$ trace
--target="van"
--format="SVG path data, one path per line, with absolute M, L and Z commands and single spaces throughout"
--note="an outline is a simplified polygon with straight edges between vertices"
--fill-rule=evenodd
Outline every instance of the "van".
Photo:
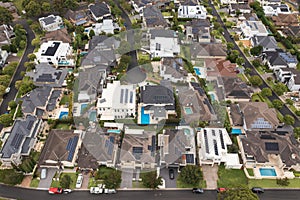
M 81 174 L 79 174 L 77 178 L 76 184 L 76 188 L 81 188 L 83 179 L 83 175 Z
M 41 177 L 39 178 L 44 179 L 45 179 L 47 175 L 47 169 L 43 168 L 41 171 Z

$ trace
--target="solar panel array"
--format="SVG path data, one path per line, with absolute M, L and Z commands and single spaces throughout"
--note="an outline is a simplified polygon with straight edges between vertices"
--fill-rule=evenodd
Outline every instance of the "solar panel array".
M 270 135 L 264 134 L 263 133 L 260 137 L 261 139 L 272 140 L 276 140 L 276 138 Z
M 207 135 L 207 131 L 205 129 L 204 131 L 204 138 L 205 142 L 206 152 L 207 153 L 209 154 L 209 147 Z
M 106 140 L 107 144 L 107 153 L 108 155 L 112 155 L 114 147 L 114 143 L 115 139 L 112 135 L 111 137 L 110 135 L 109 140 Z
M 223 135 L 221 130 L 219 130 L 220 137 L 221 143 L 222 150 L 223 149 L 225 149 L 225 147 Z
M 36 81 L 39 82 L 54 82 L 54 79 L 53 79 L 51 74 L 43 74 L 37 78 Z
M 79 138 L 78 136 L 74 136 L 74 138 L 70 138 L 66 147 L 66 150 L 70 151 L 69 152 L 67 159 L 68 161 L 72 161 L 74 154 L 77 144 Z
M 129 103 L 133 103 L 133 92 L 131 90 L 130 94 L 130 98 Z
M 23 140 L 24 136 L 21 134 L 17 133 L 14 137 L 11 143 L 11 146 L 15 149 L 19 149 L 20 146 Z
M 218 150 L 217 141 L 215 140 L 213 140 L 214 147 L 215 155 L 217 155 L 218 157 L 219 153 Z
M 265 145 L 266 150 L 269 151 L 278 151 L 279 150 L 279 146 L 278 143 L 266 142 Z
M 31 122 L 30 120 L 26 128 L 29 130 L 31 130 L 34 123 L 35 122 L 31 120 Z
M 189 163 L 194 163 L 194 154 L 186 154 L 186 162 Z
M 143 152 L 143 147 L 133 147 L 133 151 L 132 149 L 134 157 L 138 160 L 140 159 Z
M 125 103 L 128 103 L 128 89 L 126 89 L 125 92 Z
M 291 56 L 286 53 L 279 53 L 280 57 L 281 57 L 287 62 L 296 62 L 296 59 L 295 58 Z

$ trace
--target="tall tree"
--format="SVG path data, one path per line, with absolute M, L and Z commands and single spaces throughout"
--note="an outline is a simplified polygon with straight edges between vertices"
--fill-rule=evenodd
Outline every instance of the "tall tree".
M 234 200 L 232 199 L 239 200 L 257 200 L 259 199 L 257 195 L 252 192 L 251 190 L 246 187 L 241 186 L 239 187 L 234 189 L 228 190 L 224 192 L 218 194 L 218 199 L 225 200 Z
M 192 165 L 188 165 L 182 169 L 180 174 L 179 175 L 178 179 L 182 182 L 187 184 L 194 185 L 192 186 L 197 187 L 202 178 L 202 171 L 201 171 L 199 166 Z
M 261 94 L 263 97 L 267 97 L 272 96 L 272 90 L 269 88 L 264 88 L 261 90 Z
M 275 108 L 279 110 L 283 107 L 283 102 L 281 100 L 275 99 L 275 101 L 274 99 L 272 103 L 274 107 Z
M 0 24 L 8 24 L 12 22 L 13 18 L 13 17 L 9 10 L 4 7 L 0 7 Z
M 35 1 L 34 2 L 33 0 L 29 2 L 25 7 L 26 14 L 31 17 L 33 16 L 37 16 L 41 14 L 42 9 L 40 4 Z
M 63 188 L 69 188 L 71 183 L 72 183 L 72 180 L 70 176 L 66 174 L 61 178 L 60 177 L 60 181 L 58 182 L 60 182 L 60 186 Z
M 294 117 L 290 115 L 286 114 L 288 115 L 285 115 L 283 120 L 285 124 L 290 125 L 294 125 L 295 121 Z
M 8 127 L 8 126 L 12 125 L 13 121 L 12 115 L 10 114 L 3 114 L 1 115 L 0 116 L 0 124 L 1 124 L 6 127 Z
M 162 186 L 162 179 L 161 177 L 157 177 L 157 175 L 156 171 L 149 171 L 151 172 L 146 172 L 141 174 L 142 181 L 144 186 L 148 188 L 155 189 L 157 189 L 161 184 Z
M 104 179 L 104 183 L 108 189 L 109 188 L 115 189 L 119 187 L 120 187 L 121 181 L 122 181 L 121 176 L 121 171 L 114 169 L 113 170 L 113 171 L 106 175 Z
M 254 86 L 259 86 L 263 84 L 263 81 L 261 79 L 258 75 L 253 75 L 255 76 L 251 76 L 249 79 L 250 83 Z

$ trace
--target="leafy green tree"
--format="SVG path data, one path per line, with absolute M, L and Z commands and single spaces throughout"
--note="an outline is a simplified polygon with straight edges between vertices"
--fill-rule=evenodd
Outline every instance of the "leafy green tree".
M 255 59 L 252 61 L 252 65 L 256 68 L 257 68 L 261 66 L 261 61 L 259 59 Z
M 235 45 L 231 42 L 228 42 L 227 45 L 227 50 L 232 50 L 234 46 Z
M 37 16 L 41 14 L 42 8 L 41 10 L 41 5 L 35 1 L 30 1 L 25 7 L 26 14 L 30 17 Z
M 157 189 L 161 184 L 162 186 L 162 179 L 161 177 L 157 177 L 157 172 L 155 171 L 149 171 L 151 172 L 146 172 L 141 174 L 142 182 L 145 187 L 152 189 Z
M 239 65 L 241 65 L 245 63 L 245 62 L 244 58 L 240 57 L 239 57 L 236 59 L 236 63 Z
M 228 190 L 224 192 L 218 194 L 218 199 L 227 200 L 234 200 L 232 199 L 239 200 L 257 200 L 259 199 L 257 195 L 253 193 L 250 189 L 244 186 L 240 186 L 240 187 L 233 189 Z
M 280 179 L 276 179 L 276 183 L 281 186 L 288 186 L 290 183 L 287 177 Z
M 250 49 L 250 51 L 251 55 L 255 56 L 259 56 L 262 52 L 263 48 L 261 45 L 257 45 L 259 46 L 256 46 Z
M 114 189 L 119 188 L 122 180 L 121 177 L 121 171 L 114 169 L 108 174 L 106 176 L 105 174 L 104 183 L 105 184 L 107 188 L 111 188 Z
M 43 2 L 42 5 L 42 11 L 45 12 L 50 12 L 51 10 L 51 6 L 49 2 Z
M 3 68 L 2 74 L 8 75 L 11 76 L 13 75 L 18 64 L 17 62 L 13 62 L 7 65 L 7 66 Z
M 275 108 L 279 110 L 283 107 L 283 102 L 277 99 L 275 99 L 275 101 L 274 99 L 272 103 L 274 107 Z
M 12 14 L 11 13 L 8 9 L 4 7 L 0 7 L 0 24 L 10 24 L 12 22 L 13 18 Z
M 278 95 L 280 96 L 284 94 L 285 91 L 286 93 L 287 89 L 286 85 L 282 83 L 277 83 L 279 84 L 275 84 L 277 85 L 273 87 L 274 92 Z
M 21 40 L 19 44 L 19 48 L 21 49 L 25 49 L 26 45 L 26 41 L 22 40 Z
M 39 47 L 41 41 L 40 40 L 38 36 L 37 38 L 35 38 L 31 41 L 31 45 L 35 47 Z
M 95 36 L 95 33 L 93 29 L 91 29 L 89 33 L 89 38 L 93 38 L 91 37 Z
M 290 125 L 294 125 L 295 121 L 294 117 L 290 115 L 286 114 L 288 115 L 285 115 L 283 120 L 285 124 Z
M 268 97 L 272 96 L 272 90 L 269 88 L 263 88 L 261 91 L 261 95 L 264 97 Z
M 293 105 L 294 103 L 294 101 L 290 99 L 286 99 L 286 103 L 289 105 Z
M 30 54 L 27 56 L 30 61 L 34 61 L 36 59 L 36 55 L 32 53 L 33 54 Z
M 66 174 L 61 178 L 60 177 L 59 183 L 60 181 L 60 186 L 63 188 L 70 188 L 70 184 L 72 183 L 72 180 L 70 176 Z
M 11 109 L 13 109 L 17 107 L 17 103 L 13 100 L 9 102 L 8 105 Z
M 250 68 L 246 68 L 244 72 L 246 73 L 244 74 L 250 74 L 252 70 Z
M 199 184 L 199 183 L 202 179 L 202 171 L 201 171 L 199 166 L 193 165 L 187 165 L 182 169 L 180 174 L 179 175 L 178 179 L 183 183 L 195 186 L 196 188 Z
M 0 85 L 7 86 L 8 86 L 9 83 L 11 79 L 11 76 L 7 75 L 0 75 Z
M 34 69 L 36 65 L 34 62 L 25 62 L 24 65 L 25 66 L 27 71 L 30 71 Z
M 3 169 L 2 171 L 1 169 L 0 178 L 0 182 L 11 185 L 16 185 L 21 183 L 24 177 L 23 173 L 16 172 L 15 169 Z
M 6 87 L 2 85 L 0 85 L 0 96 L 3 96 L 5 93 Z
M 249 79 L 249 80 L 252 85 L 256 87 L 257 86 L 259 86 L 263 84 L 263 82 L 259 76 L 257 75 L 253 75 L 255 76 L 251 76 Z
M 237 58 L 239 57 L 239 51 L 235 50 L 232 50 L 227 57 L 227 59 L 231 61 L 233 63 L 235 63 Z
M 300 136 L 300 127 L 295 127 L 293 131 L 296 139 L 298 139 Z
M 78 4 L 76 0 L 64 0 L 64 4 L 63 4 L 65 8 L 74 9 L 78 7 Z
M 13 122 L 13 116 L 10 114 L 3 114 L 1 115 L 0 116 L 0 124 L 1 124 L 6 127 L 11 126 Z

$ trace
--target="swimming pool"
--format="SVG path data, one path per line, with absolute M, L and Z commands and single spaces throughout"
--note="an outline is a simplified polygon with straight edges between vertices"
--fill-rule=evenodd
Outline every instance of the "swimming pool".
M 186 114 L 189 114 L 187 115 L 192 114 L 193 114 L 193 112 L 191 108 L 189 107 L 185 107 L 184 109 Z
M 89 115 L 89 120 L 92 121 L 96 121 L 97 116 L 97 112 L 94 110 L 95 111 L 91 111 Z
M 81 108 L 80 113 L 83 114 L 83 113 L 87 107 L 89 105 L 85 103 L 86 104 L 81 104 Z
M 215 101 L 215 98 L 214 94 L 210 94 L 211 100 L 214 101 Z
M 261 168 L 259 169 L 261 176 L 277 176 L 276 172 L 274 168 Z
M 242 130 L 238 128 L 233 128 L 231 132 L 231 134 L 238 134 L 236 135 L 242 134 Z
M 200 69 L 195 67 L 194 70 L 196 74 L 196 75 L 200 76 L 201 74 Z
M 61 111 L 59 115 L 59 119 L 67 118 L 68 116 L 68 112 L 66 111 Z
M 144 111 L 144 107 L 142 107 L 141 110 L 141 124 L 150 124 L 150 115 L 149 114 L 145 114 Z
M 120 130 L 116 129 L 109 129 L 108 128 L 107 133 L 113 133 L 120 134 L 122 132 Z

